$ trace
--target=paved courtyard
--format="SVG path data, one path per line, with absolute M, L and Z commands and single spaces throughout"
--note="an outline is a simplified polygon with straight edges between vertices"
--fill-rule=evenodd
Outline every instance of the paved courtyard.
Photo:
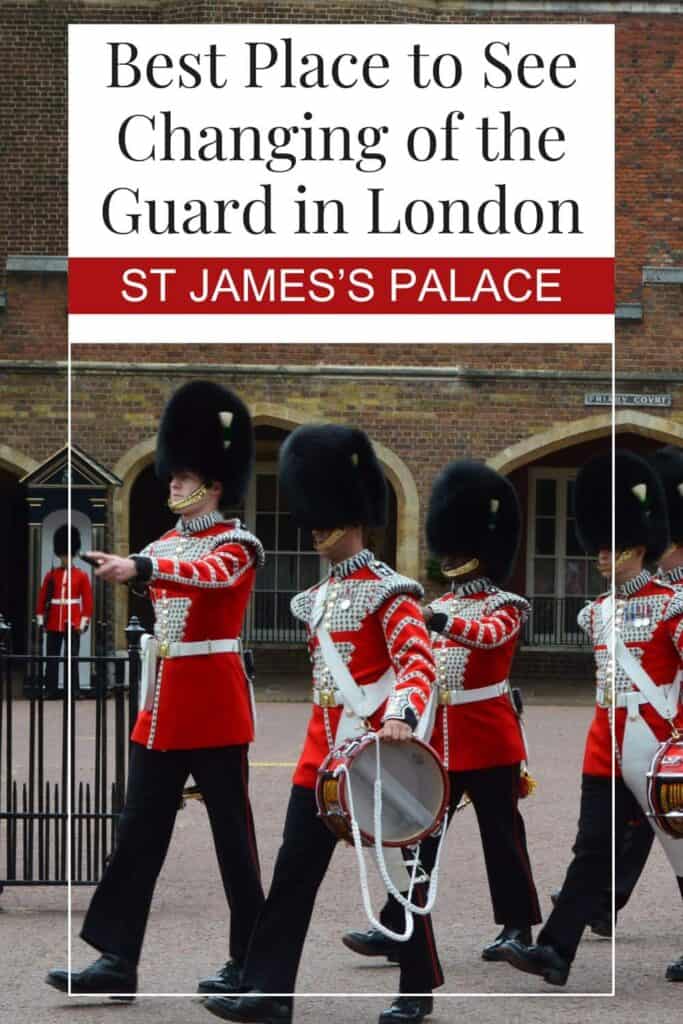
M 636 895 L 620 921 L 617 943 L 616 996 L 612 998 L 612 943 L 586 935 L 564 994 L 503 964 L 485 964 L 479 950 L 495 934 L 475 819 L 471 808 L 460 813 L 450 832 L 442 863 L 440 894 L 433 921 L 447 980 L 434 1011 L 434 1023 L 453 1021 L 583 1024 L 594 1021 L 622 1022 L 626 1017 L 665 1024 L 680 1022 L 683 987 L 663 982 L 664 965 L 683 950 L 680 901 L 676 883 L 660 851 L 655 848 Z M 120 1017 L 153 1024 L 200 1024 L 211 1019 L 194 997 L 177 998 L 158 993 L 193 993 L 197 978 L 226 959 L 227 915 L 204 808 L 194 801 L 179 813 L 171 850 L 158 884 L 140 970 L 141 991 L 151 994 L 130 1007 L 82 999 L 66 999 L 42 983 L 48 967 L 67 964 L 67 897 L 65 888 L 6 887 L 0 898 L 0 1019 L 20 1024 L 94 1024 Z M 373 1021 L 395 991 L 398 969 L 356 957 L 338 941 L 346 928 L 366 926 L 353 850 L 339 847 L 317 905 L 301 967 L 295 1019 L 302 1024 L 348 1024 L 360 1020 Z M 587 705 L 555 706 L 535 704 L 528 709 L 527 725 L 538 791 L 522 805 L 527 825 L 531 855 L 544 913 L 549 911 L 549 893 L 561 883 L 575 833 L 582 747 L 591 711 Z M 309 710 L 304 704 L 260 703 L 259 732 L 252 754 L 252 793 L 264 878 L 268 884 L 279 841 L 291 776 Z M 75 967 L 92 960 L 93 953 L 77 936 L 92 888 L 73 888 L 71 931 Z M 84 744 L 93 727 L 93 709 L 90 703 L 79 705 L 77 727 Z M 47 742 L 56 746 L 58 705 L 51 705 Z

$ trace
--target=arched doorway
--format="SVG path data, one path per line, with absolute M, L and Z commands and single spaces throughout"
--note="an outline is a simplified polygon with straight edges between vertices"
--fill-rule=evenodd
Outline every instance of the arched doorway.
M 525 594 L 531 601 L 533 613 L 527 628 L 526 642 L 539 647 L 575 647 L 587 642 L 576 626 L 576 616 L 584 603 L 605 589 L 605 583 L 595 570 L 594 560 L 586 556 L 578 541 L 574 521 L 574 486 L 579 467 L 594 455 L 610 453 L 612 442 L 610 414 L 587 418 L 526 439 L 489 460 L 491 465 L 508 475 L 520 497 L 523 524 L 519 555 L 510 585 L 511 590 Z M 683 443 L 680 426 L 664 419 L 647 414 L 619 411 L 616 417 L 615 445 L 646 456 L 666 443 Z

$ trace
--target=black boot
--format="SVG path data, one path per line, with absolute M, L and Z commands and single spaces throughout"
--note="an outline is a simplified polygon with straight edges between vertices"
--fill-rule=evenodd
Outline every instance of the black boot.
M 254 992 L 232 997 L 224 996 L 211 996 L 205 1000 L 204 1005 L 211 1013 L 225 1020 L 240 1022 L 247 1024 L 291 1024 L 292 1018 L 292 999 L 278 998 Z
M 383 1011 L 379 1017 L 379 1024 L 418 1024 L 433 1011 L 433 997 L 398 996 L 389 1008 Z
M 370 928 L 367 932 L 353 931 L 346 933 L 342 936 L 342 941 L 345 946 L 354 952 L 364 956 L 373 957 L 385 956 L 391 963 L 398 963 L 398 943 L 390 939 L 378 930 Z
M 532 940 L 531 931 L 531 927 L 504 926 L 502 930 L 492 943 L 485 947 L 482 952 L 482 958 L 487 961 L 502 961 L 506 959 L 500 952 L 500 948 L 502 944 L 512 939 L 516 940 L 525 945 L 530 945 Z
M 589 927 L 594 934 L 602 938 L 612 939 L 613 935 L 612 917 L 611 912 L 606 912 L 602 911 L 589 922 Z
M 679 959 L 672 963 L 667 967 L 665 976 L 667 981 L 679 982 L 683 982 L 683 955 Z
M 500 947 L 501 958 L 520 971 L 541 976 L 549 984 L 560 986 L 565 986 L 571 966 L 570 962 L 563 957 L 550 945 L 525 945 L 516 940 L 512 939 L 504 943 Z
M 70 989 L 72 994 L 110 994 L 120 1002 L 132 1002 L 137 988 L 137 971 L 135 965 L 113 954 L 103 954 L 99 959 L 80 971 L 70 973 L 62 969 L 49 970 L 46 980 L 47 984 L 66 994 Z M 126 996 L 112 994 L 126 992 Z
M 242 965 L 233 960 L 230 960 L 213 975 L 199 980 L 197 991 L 200 993 L 235 993 L 239 991 L 241 981 L 242 969 Z
M 601 898 L 599 908 L 589 923 L 589 927 L 594 934 L 602 938 L 607 938 L 611 939 L 613 936 L 613 925 L 611 907 L 611 891 L 607 890 Z M 560 894 L 558 891 L 551 894 L 551 901 L 554 908 L 557 904 Z M 614 920 L 614 925 L 616 925 L 617 915 L 615 911 Z

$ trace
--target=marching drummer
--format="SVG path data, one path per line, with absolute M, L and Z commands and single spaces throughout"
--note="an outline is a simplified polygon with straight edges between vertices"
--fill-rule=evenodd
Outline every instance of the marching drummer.
M 658 561 L 659 575 L 667 582 L 678 587 L 683 587 L 683 451 L 677 446 L 668 446 L 657 451 L 652 457 L 652 462 L 664 487 L 670 528 L 671 543 Z M 626 828 L 622 847 L 616 849 L 614 897 L 615 919 L 630 899 L 644 869 L 655 837 L 647 817 L 634 798 L 630 819 Z M 595 917 L 590 924 L 592 930 L 603 936 L 612 936 L 612 890 L 611 885 L 602 893 Z M 667 968 L 666 975 L 668 980 L 683 981 L 683 956 Z
M 515 937 L 531 942 L 531 926 L 540 920 L 539 905 L 527 849 L 524 823 L 518 809 L 519 795 L 525 795 L 530 782 L 524 768 L 526 753 L 523 734 L 509 686 L 510 665 L 529 606 L 525 599 L 500 588 L 514 566 L 520 534 L 520 515 L 517 495 L 509 481 L 482 463 L 461 459 L 448 465 L 434 483 L 427 518 L 427 537 L 431 550 L 441 558 L 442 571 L 452 582 L 450 590 L 427 607 L 426 616 L 432 637 L 438 675 L 439 707 L 431 743 L 443 758 L 450 773 L 451 815 L 466 791 L 473 804 L 481 836 L 495 921 L 503 927 L 498 936 L 481 952 L 484 960 L 500 960 L 499 948 L 506 939 Z M 376 929 L 347 933 L 342 941 L 361 955 L 395 957 L 397 945 Z M 398 901 L 390 896 L 380 918 L 382 925 L 398 930 L 404 913 Z M 421 844 L 420 859 L 427 872 L 433 868 L 438 842 L 432 837 Z
M 295 773 L 284 828 L 269 895 L 252 937 L 239 996 L 209 998 L 205 1005 L 212 1013 L 226 1020 L 262 1022 L 291 1021 L 292 999 L 281 994 L 293 993 L 298 967 L 318 888 L 324 879 L 337 839 L 317 814 L 315 791 L 317 771 L 329 752 L 349 736 L 367 733 L 367 723 L 354 712 L 355 697 L 347 686 L 364 687 L 365 716 L 384 742 L 401 743 L 409 740 L 428 703 L 435 675 L 434 661 L 419 601 L 423 593 L 420 584 L 396 573 L 364 546 L 364 528 L 384 525 L 386 518 L 387 484 L 370 442 L 362 431 L 336 425 L 306 425 L 295 430 L 284 444 L 280 456 L 280 484 L 291 513 L 302 529 L 311 529 L 316 552 L 330 561 L 329 577 L 292 599 L 292 613 L 307 626 L 313 674 L 313 709 Z M 415 915 L 413 936 L 400 947 L 400 996 L 380 1015 L 379 1022 L 420 1022 L 432 1009 L 431 991 L 444 982 L 429 916 Z M 418 883 L 413 894 L 415 902 L 424 907 L 424 887 Z
M 646 776 L 655 752 L 675 727 L 683 727 L 676 677 L 683 662 L 683 592 L 644 568 L 645 561 L 655 561 L 669 545 L 665 497 L 660 481 L 651 466 L 636 454 L 618 450 L 615 457 L 616 534 L 612 556 L 612 456 L 598 456 L 587 463 L 578 473 L 575 496 L 577 533 L 586 553 L 598 556 L 598 570 L 609 581 L 613 572 L 616 591 L 603 594 L 580 611 L 579 624 L 592 640 L 597 670 L 597 708 L 588 734 L 584 758 L 579 825 L 571 862 L 555 906 L 533 946 L 511 939 L 500 947 L 506 961 L 519 970 L 541 976 L 550 984 L 565 985 L 585 926 L 591 918 L 599 894 L 609 885 L 612 859 L 612 784 L 614 780 L 614 843 L 619 850 L 634 796 L 647 813 Z M 655 832 L 677 876 L 678 889 L 683 897 L 683 842 L 668 837 L 658 827 Z
M 654 466 L 664 487 L 669 519 L 670 535 L 670 544 L 659 561 L 660 574 L 662 579 L 683 592 L 683 449 L 675 446 L 668 446 L 657 451 L 653 457 Z M 666 979 L 672 981 L 683 981 L 683 955 L 666 969 Z

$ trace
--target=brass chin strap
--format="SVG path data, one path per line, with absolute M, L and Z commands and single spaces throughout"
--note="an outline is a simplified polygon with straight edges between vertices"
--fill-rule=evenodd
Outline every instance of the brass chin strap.
M 206 496 L 208 489 L 206 485 L 202 484 L 187 496 L 174 502 L 169 498 L 167 504 L 169 509 L 173 512 L 181 512 L 185 510 L 200 501 Z
M 460 566 L 450 569 L 442 568 L 441 571 L 445 577 L 453 579 L 469 573 L 475 570 L 479 567 L 480 563 L 478 558 L 474 558 Z
M 614 563 L 614 570 L 618 569 L 624 562 L 631 558 L 634 552 L 633 549 L 626 549 L 619 554 L 616 559 Z
M 317 542 L 316 546 L 318 551 L 323 553 L 333 546 L 344 536 L 347 531 L 346 529 L 337 528 L 331 532 L 327 538 L 323 541 Z

